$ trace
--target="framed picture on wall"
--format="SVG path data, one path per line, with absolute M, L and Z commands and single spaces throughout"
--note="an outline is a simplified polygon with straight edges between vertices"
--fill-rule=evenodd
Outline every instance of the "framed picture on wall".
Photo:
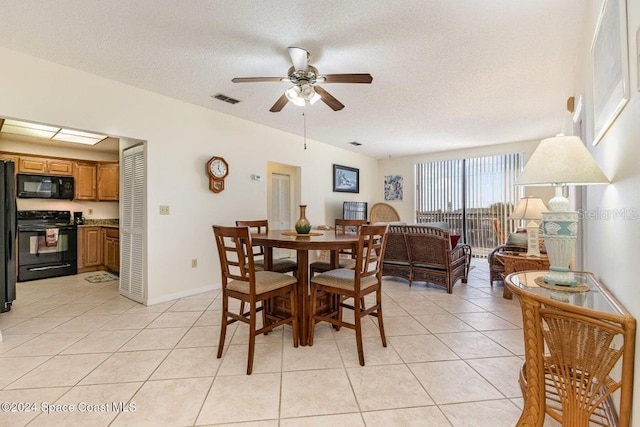
M 595 145 L 599 142 L 628 102 L 630 94 L 629 85 L 626 0 L 605 0 L 599 16 L 591 49 L 593 97 L 593 144 Z
M 333 166 L 333 191 L 338 192 L 359 193 L 359 169 L 335 164 Z
M 400 175 L 387 175 L 384 179 L 384 201 L 403 201 L 403 177 Z

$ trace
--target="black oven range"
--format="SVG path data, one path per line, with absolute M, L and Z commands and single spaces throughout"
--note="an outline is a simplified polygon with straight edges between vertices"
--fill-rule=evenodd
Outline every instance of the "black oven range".
M 17 212 L 18 246 L 18 282 L 54 277 L 77 274 L 77 225 L 71 220 L 71 211 L 53 211 L 30 210 Z

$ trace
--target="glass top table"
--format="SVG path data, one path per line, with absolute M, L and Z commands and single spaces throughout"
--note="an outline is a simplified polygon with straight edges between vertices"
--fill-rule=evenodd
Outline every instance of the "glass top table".
M 525 271 L 509 274 L 505 279 L 505 284 L 519 299 L 522 311 L 525 349 L 525 360 L 519 379 L 525 402 L 518 426 L 543 426 L 545 413 L 564 425 L 586 426 L 592 424 L 629 426 L 632 400 L 636 320 L 590 272 L 572 272 L 583 292 L 574 292 L 578 289 L 546 285 L 542 280 L 547 271 Z M 619 399 L 619 411 L 616 415 L 612 399 Z M 611 378 L 612 372 L 616 372 L 616 378 Z

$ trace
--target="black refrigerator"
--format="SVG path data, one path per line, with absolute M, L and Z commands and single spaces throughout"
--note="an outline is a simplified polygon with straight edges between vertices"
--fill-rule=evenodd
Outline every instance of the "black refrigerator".
M 0 160 L 0 202 L 2 206 L 0 209 L 0 235 L 2 244 L 0 246 L 0 257 L 3 261 L 0 265 L 0 312 L 4 312 L 9 311 L 16 296 L 16 220 L 15 166 L 13 162 Z

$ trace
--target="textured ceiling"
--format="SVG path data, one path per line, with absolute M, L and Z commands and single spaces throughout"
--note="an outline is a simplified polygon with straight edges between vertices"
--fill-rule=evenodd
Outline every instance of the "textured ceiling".
M 321 102 L 306 108 L 308 138 L 380 158 L 542 138 L 560 132 L 566 115 L 565 100 L 574 93 L 572 80 L 585 16 L 582 0 L 391 0 L 363 0 L 310 2 L 265 0 L 261 1 L 71 0 L 51 2 L 39 0 L 3 0 L 0 16 L 0 46 L 31 55 L 296 134 L 303 135 L 302 108 L 289 103 L 279 114 L 268 110 L 289 85 L 285 83 L 231 83 L 232 77 L 285 76 L 290 65 L 287 46 L 305 47 L 312 55 L 311 62 L 323 74 L 348 73 L 371 73 L 373 84 L 326 84 L 322 85 L 347 107 L 337 113 Z M 219 92 L 242 101 L 234 106 L 211 98 Z M 363 144 L 358 148 L 347 143 L 352 141 Z

